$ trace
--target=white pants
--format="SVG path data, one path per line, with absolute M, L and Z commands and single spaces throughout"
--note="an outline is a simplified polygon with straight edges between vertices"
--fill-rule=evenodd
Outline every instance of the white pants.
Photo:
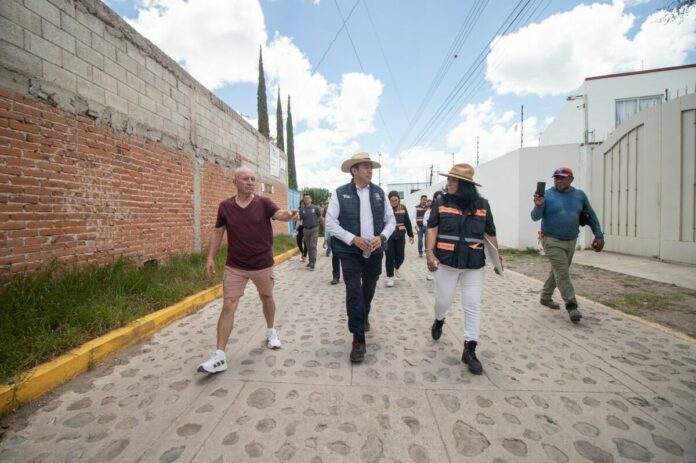
M 477 341 L 479 335 L 481 298 L 484 275 L 484 268 L 476 269 L 458 269 L 441 264 L 435 274 L 435 315 L 438 320 L 444 319 L 454 299 L 457 282 L 461 283 L 461 302 L 465 318 L 464 341 Z

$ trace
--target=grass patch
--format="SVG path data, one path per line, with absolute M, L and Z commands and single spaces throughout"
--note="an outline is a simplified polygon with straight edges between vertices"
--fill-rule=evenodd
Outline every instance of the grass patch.
M 528 247 L 524 250 L 514 249 L 499 249 L 499 253 L 507 260 L 513 260 L 524 257 L 529 256 L 539 256 L 541 255 L 539 250 L 533 247 Z
M 155 268 L 143 268 L 126 259 L 120 259 L 108 265 L 94 265 L 73 269 L 53 263 L 44 270 L 5 284 L 0 291 L 0 384 L 5 384 L 23 372 L 86 342 L 148 314 L 173 304 L 188 296 L 220 282 L 226 257 L 226 247 L 215 256 L 217 275 L 211 280 L 204 273 L 206 254 L 174 255 L 166 263 Z M 274 256 L 286 251 L 296 246 L 293 236 L 281 235 L 274 238 Z
M 634 315 L 639 315 L 644 311 L 648 310 L 655 311 L 664 311 L 677 310 L 681 307 L 673 302 L 683 299 L 679 296 L 675 295 L 669 296 L 665 296 L 649 293 L 626 293 L 619 296 L 611 306 L 618 308 L 624 312 Z

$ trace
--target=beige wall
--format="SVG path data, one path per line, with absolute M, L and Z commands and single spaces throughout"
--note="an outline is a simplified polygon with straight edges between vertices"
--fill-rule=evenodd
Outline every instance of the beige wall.
M 696 264 L 696 219 L 695 215 L 696 175 L 696 95 L 689 95 L 668 102 L 639 114 L 621 127 L 601 145 L 595 149 L 592 158 L 592 176 L 591 201 L 601 220 L 607 240 L 605 249 L 628 254 L 657 257 L 669 261 Z

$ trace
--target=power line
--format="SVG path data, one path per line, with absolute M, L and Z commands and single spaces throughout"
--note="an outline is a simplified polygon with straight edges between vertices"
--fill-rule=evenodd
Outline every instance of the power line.
M 406 111 L 403 105 L 403 100 L 395 78 L 383 47 L 378 32 L 371 15 L 367 2 L 362 2 L 362 3 L 367 13 L 370 24 L 377 39 L 377 42 L 391 79 L 398 98 L 399 103 L 402 109 L 404 115 Z
M 547 1 L 543 8 L 539 9 L 542 3 L 540 3 L 532 10 L 527 10 L 531 13 L 527 15 L 518 23 L 523 24 L 527 24 L 530 22 L 537 22 L 541 16 L 551 3 L 551 0 L 547 0 Z M 481 89 L 485 83 L 485 79 L 481 79 L 474 87 L 469 86 L 466 94 L 458 99 L 459 103 L 458 107 L 460 107 L 472 100 L 474 95 L 476 95 Z M 504 50 L 499 54 L 499 57 L 495 63 L 489 68 L 493 70 L 497 69 L 504 60 L 506 54 L 506 50 Z M 427 142 L 431 142 L 442 129 L 442 126 L 439 130 L 431 132 L 429 137 L 425 139 Z M 531 19 L 533 15 L 535 19 Z M 479 71 L 479 75 L 483 71 Z
M 488 1 L 477 0 L 470 10 L 443 59 L 439 68 L 413 116 L 397 146 L 396 151 L 400 148 L 424 112 L 424 109 L 431 100 L 432 95 L 436 92 L 445 76 L 449 70 L 461 48 L 466 41 L 487 5 Z
M 345 31 L 355 55 L 358 62 L 360 68 L 363 73 L 365 73 L 364 67 L 360 58 L 356 47 L 352 39 L 351 35 L 347 26 L 345 26 Z M 377 107 L 377 112 L 380 119 L 386 131 L 392 147 L 394 146 L 394 142 L 385 120 L 379 107 Z M 341 18 L 343 19 L 343 15 L 337 2 L 337 0 L 333 0 L 335 5 Z M 344 25 L 346 24 L 347 18 L 342 21 Z
M 337 31 L 334 37 L 322 55 L 322 56 L 311 72 L 311 74 L 314 74 L 320 66 L 336 40 L 343 29 L 346 28 L 346 24 L 352 15 L 354 11 L 360 2 L 360 0 L 356 0 L 347 17 L 344 20 L 341 13 L 341 17 L 343 21 L 341 27 Z
M 418 143 L 430 132 L 440 125 L 445 118 L 450 115 L 453 109 L 460 100 L 464 91 L 471 88 L 474 81 L 473 79 L 483 63 L 485 59 L 491 52 L 498 42 L 500 37 L 504 36 L 514 26 L 519 22 L 520 17 L 524 11 L 528 9 L 529 5 L 532 0 L 520 0 L 519 2 L 498 29 L 486 46 L 480 53 L 440 106 L 436 112 L 429 120 L 425 127 L 421 129 L 411 146 Z

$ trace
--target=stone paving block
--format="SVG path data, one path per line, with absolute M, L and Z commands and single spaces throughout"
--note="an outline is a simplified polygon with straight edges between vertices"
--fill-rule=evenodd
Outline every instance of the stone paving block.
M 344 462 L 365 461 L 442 461 L 447 458 L 443 444 L 437 433 L 437 427 L 424 392 L 407 389 L 360 387 L 346 389 L 341 387 L 259 383 L 249 382 L 219 421 L 201 425 L 199 437 L 185 436 L 183 431 L 198 429 L 196 425 L 186 428 L 182 421 L 171 426 L 178 432 L 169 432 L 167 437 L 147 454 L 145 460 L 161 458 L 168 452 L 180 452 L 181 461 L 212 461 L 235 462 L 257 459 L 261 461 Z M 212 432 L 204 433 L 203 429 L 212 428 Z
M 624 461 L 656 461 L 671 462 L 690 461 L 696 454 L 696 445 L 675 441 L 673 432 L 653 418 L 645 415 L 621 395 L 600 393 L 496 391 L 482 392 L 460 391 L 428 392 L 451 461 L 549 461 L 556 462 L 579 461 L 605 462 Z

